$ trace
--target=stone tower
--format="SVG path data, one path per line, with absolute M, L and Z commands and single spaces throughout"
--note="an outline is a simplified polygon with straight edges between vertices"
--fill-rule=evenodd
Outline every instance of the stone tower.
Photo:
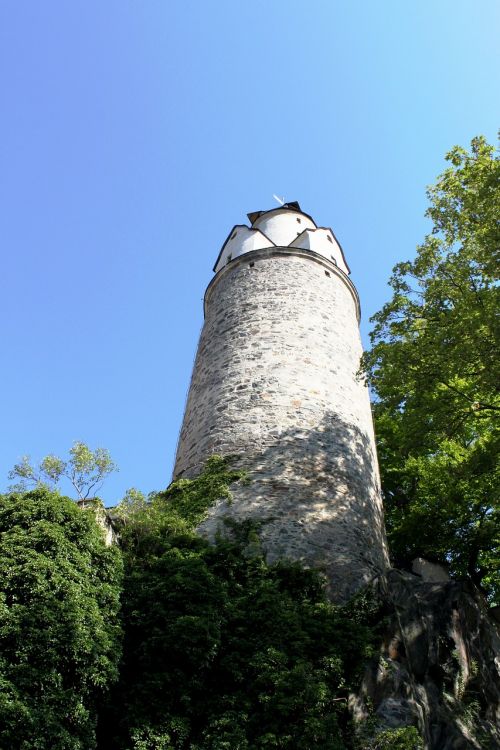
M 177 451 L 173 478 L 194 476 L 210 454 L 237 455 L 236 465 L 247 468 L 250 482 L 235 487 L 232 501 L 220 501 L 200 527 L 200 532 L 212 538 L 226 516 L 240 521 L 250 518 L 259 523 L 261 540 L 269 562 L 281 558 L 301 561 L 308 566 L 320 567 L 326 574 L 332 599 L 342 601 L 389 566 L 384 531 L 381 496 L 368 389 L 356 378 L 362 351 L 359 331 L 360 303 L 341 247 L 330 228 L 319 227 L 294 201 L 272 210 L 248 214 L 251 226 L 237 225 L 231 230 L 214 265 L 215 275 L 205 292 L 205 316 Z

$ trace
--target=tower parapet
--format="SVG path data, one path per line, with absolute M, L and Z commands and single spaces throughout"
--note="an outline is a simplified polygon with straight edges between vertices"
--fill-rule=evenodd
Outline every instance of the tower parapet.
M 248 470 L 249 484 L 235 486 L 233 501 L 220 500 L 200 526 L 200 532 L 211 538 L 222 528 L 225 517 L 237 520 L 253 519 L 259 525 L 262 544 L 268 560 L 289 559 L 324 570 L 332 599 L 343 600 L 388 567 L 380 487 L 368 390 L 356 377 L 362 351 L 359 330 L 359 300 L 341 247 L 331 229 L 320 227 L 293 202 L 271 211 L 249 214 L 251 226 L 234 226 L 220 252 L 205 297 L 205 321 L 197 352 L 175 464 L 174 478 L 196 475 L 210 454 L 237 455 L 236 464 Z

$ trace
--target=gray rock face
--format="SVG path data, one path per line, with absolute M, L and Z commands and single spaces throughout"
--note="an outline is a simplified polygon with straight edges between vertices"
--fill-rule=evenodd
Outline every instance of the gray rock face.
M 79 499 L 76 504 L 83 510 L 87 510 L 93 512 L 96 520 L 104 535 L 106 547 L 117 543 L 118 539 L 118 535 L 116 526 L 111 515 L 98 498 Z
M 446 582 L 450 580 L 450 576 L 443 566 L 429 561 L 420 557 L 412 560 L 412 572 L 421 577 L 425 582 Z
M 351 697 L 351 709 L 357 721 L 362 722 L 373 710 L 383 729 L 416 725 L 424 739 L 425 750 L 494 750 L 500 747 L 500 636 L 481 594 L 468 582 L 431 583 L 420 580 L 411 574 L 392 570 L 376 586 L 378 595 L 385 606 L 387 626 L 379 657 L 367 669 L 359 695 Z
M 311 251 L 288 248 L 269 248 L 249 253 L 228 263 L 212 280 L 205 297 L 206 316 L 195 363 L 177 454 L 174 477 L 195 475 L 210 454 L 237 455 L 236 465 L 248 470 L 249 484 L 236 486 L 232 502 L 222 502 L 212 509 L 199 531 L 210 538 L 223 527 L 223 518 L 254 519 L 260 526 L 260 536 L 269 561 L 284 557 L 324 569 L 332 599 L 343 600 L 388 567 L 379 481 L 370 404 L 366 387 L 356 378 L 361 352 L 358 297 L 351 281 L 331 262 Z

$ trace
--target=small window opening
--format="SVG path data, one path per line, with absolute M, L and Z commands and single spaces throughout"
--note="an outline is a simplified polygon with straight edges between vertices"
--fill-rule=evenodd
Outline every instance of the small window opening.
M 229 263 L 230 262 L 232 258 L 232 254 L 228 254 L 227 258 L 226 259 L 226 263 Z
M 334 256 L 332 255 L 331 254 L 331 259 L 335 266 L 336 264 L 337 266 L 337 262 Z
M 253 263 L 255 262 L 250 262 L 249 265 L 249 267 L 253 268 L 255 264 Z
M 327 235 L 327 238 L 330 242 L 331 243 L 333 244 L 333 241 L 330 235 Z
M 325 271 L 325 275 L 328 277 L 330 277 L 330 272 L 326 270 Z
M 299 224 L 301 223 L 301 219 L 298 217 L 297 216 L 296 220 Z
M 237 231 L 235 231 L 232 235 L 230 239 L 233 240 L 237 235 Z

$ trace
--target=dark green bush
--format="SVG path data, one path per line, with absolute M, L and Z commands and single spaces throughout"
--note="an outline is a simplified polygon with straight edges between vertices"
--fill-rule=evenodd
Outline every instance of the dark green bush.
M 46 489 L 0 496 L 0 707 L 0 747 L 12 750 L 86 750 L 95 746 L 96 705 L 112 681 L 116 679 L 120 645 L 120 631 L 117 614 L 119 603 L 121 560 L 118 549 L 105 547 L 102 530 L 97 526 L 93 513 L 83 511 L 72 501 Z
M 195 535 L 194 527 L 210 504 L 227 491 L 228 484 L 236 478 L 222 459 L 213 458 L 199 478 L 177 482 L 129 517 L 122 536 L 125 569 L 123 609 L 125 636 L 120 681 L 101 723 L 100 747 L 128 750 L 192 749 L 205 750 L 279 748 L 340 750 L 345 747 L 342 737 L 348 689 L 356 682 L 361 667 L 370 651 L 370 631 L 356 616 L 327 602 L 318 575 L 293 564 L 266 565 L 251 523 L 233 527 L 230 539 L 220 539 L 213 547 Z

